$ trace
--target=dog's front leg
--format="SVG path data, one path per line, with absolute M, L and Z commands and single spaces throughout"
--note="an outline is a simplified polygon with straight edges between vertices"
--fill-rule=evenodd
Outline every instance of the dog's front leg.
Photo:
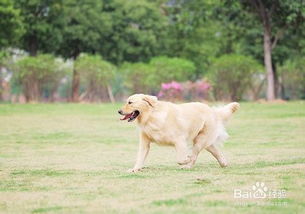
M 137 159 L 134 167 L 133 168 L 128 170 L 128 172 L 136 172 L 140 170 L 143 168 L 145 160 L 148 154 L 150 147 L 150 142 L 146 135 L 143 133 L 141 133 L 140 136 L 139 148 L 138 150 Z

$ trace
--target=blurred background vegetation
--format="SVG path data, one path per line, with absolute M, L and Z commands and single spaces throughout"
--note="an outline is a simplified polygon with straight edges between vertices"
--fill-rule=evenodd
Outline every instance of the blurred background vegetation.
M 268 100 L 283 99 L 305 99 L 305 3 L 301 0 L 204 0 L 197 1 L 185 0 L 13 0 L 0 0 L 0 102 L 45 102 L 62 101 L 85 102 L 113 102 L 122 100 L 131 93 L 151 93 L 164 99 L 209 100 L 255 100 L 264 98 Z

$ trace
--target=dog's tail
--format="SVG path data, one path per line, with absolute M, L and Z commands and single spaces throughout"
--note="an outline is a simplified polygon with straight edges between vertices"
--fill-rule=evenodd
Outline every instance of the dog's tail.
M 235 112 L 240 108 L 240 104 L 236 102 L 232 102 L 232 103 L 225 105 L 226 106 L 216 108 L 217 115 L 222 119 L 222 121 L 226 122 L 231 116 L 234 112 Z

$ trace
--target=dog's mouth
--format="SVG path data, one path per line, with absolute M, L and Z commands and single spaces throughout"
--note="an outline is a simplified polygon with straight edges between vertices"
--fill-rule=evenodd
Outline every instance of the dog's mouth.
M 127 120 L 128 118 L 128 122 L 132 122 L 134 120 L 139 116 L 140 112 L 137 110 L 133 111 L 132 113 L 128 114 L 122 114 L 125 116 L 119 120 Z

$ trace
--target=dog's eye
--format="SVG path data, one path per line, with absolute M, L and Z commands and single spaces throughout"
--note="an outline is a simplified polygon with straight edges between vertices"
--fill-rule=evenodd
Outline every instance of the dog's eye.
M 128 104 L 132 104 L 131 100 L 130 102 L 129 100 Z

